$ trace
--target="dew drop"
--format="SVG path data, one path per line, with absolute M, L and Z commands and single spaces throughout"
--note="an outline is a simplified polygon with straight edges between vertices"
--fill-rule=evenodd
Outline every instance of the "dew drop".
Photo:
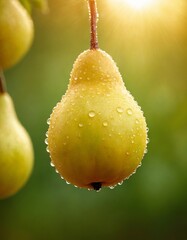
M 146 140 L 146 144 L 148 144 L 150 141 L 148 137 Z
M 49 147 L 47 145 L 46 150 L 48 153 L 49 151 Z
M 132 109 L 128 108 L 127 110 L 127 114 L 130 115 L 132 115 Z
M 67 180 L 66 183 L 67 184 L 69 185 L 70 184 Z
M 77 125 L 81 128 L 84 126 L 82 125 L 84 124 L 80 123 Z
M 47 124 L 50 125 L 50 118 L 47 119 Z
M 110 189 L 114 189 L 115 186 L 109 186 Z
M 45 139 L 45 144 L 49 145 L 48 144 L 48 138 Z
M 103 126 L 106 127 L 108 126 L 108 124 L 105 120 L 105 122 L 103 122 Z
M 46 135 L 47 138 L 48 136 L 48 132 L 47 131 L 45 135 Z
M 90 118 L 96 117 L 94 116 L 96 115 L 94 111 L 90 111 L 88 115 L 89 115 Z
M 51 167 L 54 167 L 55 166 L 53 162 L 51 161 L 50 163 Z
M 148 151 L 149 150 L 145 149 L 144 153 L 145 155 Z
M 138 168 L 142 166 L 142 163 L 139 163 Z
M 137 118 L 135 122 L 137 124 L 139 124 L 139 120 Z
M 122 185 L 123 183 L 123 181 L 122 181 L 118 183 L 118 185 Z
M 146 131 L 149 132 L 149 128 L 147 126 Z
M 123 113 L 123 109 L 120 107 L 119 107 L 116 109 L 118 113 Z
M 101 187 L 99 190 L 96 190 L 97 193 L 101 191 Z
M 61 179 L 63 180 L 64 179 L 61 175 Z
M 74 77 L 74 79 L 76 82 L 78 78 L 76 77 Z
M 55 171 L 58 175 L 59 171 L 56 169 L 55 170 Z

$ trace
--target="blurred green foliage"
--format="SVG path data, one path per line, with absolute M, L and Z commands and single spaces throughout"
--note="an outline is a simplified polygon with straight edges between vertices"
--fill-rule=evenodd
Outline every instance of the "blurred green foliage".
M 78 239 L 82 240 L 109 239 L 123 240 L 128 239 L 161 240 L 187 240 L 187 156 L 186 152 L 187 146 L 187 6 L 186 0 L 163 1 L 165 5 L 162 10 L 152 9 L 163 13 L 157 16 L 140 14 L 126 10 L 120 6 L 110 6 L 112 0 L 98 0 L 100 18 L 98 30 L 99 34 L 100 47 L 108 52 L 116 61 L 123 76 L 126 85 L 144 111 L 150 131 L 149 132 L 150 143 L 141 169 L 121 186 L 117 187 L 113 190 L 105 189 L 98 193 L 81 189 L 77 189 L 61 180 L 49 164 L 50 160 L 45 148 L 44 140 L 47 129 L 46 121 L 54 107 L 66 90 L 72 65 L 78 54 L 89 47 L 89 27 L 86 1 L 68 0 L 53 0 L 49 1 L 50 11 L 48 15 L 40 16 L 36 12 L 33 16 L 35 24 L 35 40 L 31 50 L 19 64 L 5 73 L 9 92 L 13 98 L 18 115 L 21 121 L 31 135 L 35 150 L 35 165 L 33 173 L 27 185 L 15 196 L 6 200 L 0 201 L 0 239 L 5 240 Z
M 48 8 L 48 4 L 47 0 L 19 0 L 23 6 L 24 6 L 27 10 L 31 15 L 31 13 L 33 9 L 34 8 L 38 9 L 43 13 L 47 13 L 49 9 Z

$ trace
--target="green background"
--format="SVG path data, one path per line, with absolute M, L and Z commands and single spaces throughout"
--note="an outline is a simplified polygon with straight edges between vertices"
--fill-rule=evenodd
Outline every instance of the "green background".
M 49 0 L 50 13 L 43 15 L 37 11 L 32 14 L 35 25 L 35 38 L 32 47 L 27 55 L 19 64 L 5 72 L 9 92 L 13 99 L 19 119 L 28 131 L 33 141 L 35 152 L 35 164 L 32 175 L 27 184 L 21 191 L 11 198 L 0 201 L 0 240 L 46 240 L 57 239 L 64 240 L 105 239 L 130 240 L 142 239 L 187 240 L 187 88 L 187 0 L 163 0 L 161 4 L 141 12 L 137 12 L 128 6 L 113 0 L 98 0 L 100 19 L 98 28 L 100 47 L 111 55 L 116 62 L 124 79 L 126 86 L 141 106 L 146 117 L 149 130 L 149 139 L 148 152 L 144 158 L 142 167 L 128 180 L 124 184 L 113 189 L 102 189 L 99 193 L 75 188 L 71 185 L 67 185 L 59 176 L 50 165 L 50 161 L 44 141 L 46 132 L 48 127 L 46 122 L 53 108 L 66 91 L 73 63 L 78 54 L 89 47 L 89 25 L 86 0 Z

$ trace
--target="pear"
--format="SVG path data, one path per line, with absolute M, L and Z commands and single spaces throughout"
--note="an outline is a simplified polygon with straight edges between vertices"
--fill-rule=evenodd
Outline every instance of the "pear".
M 90 49 L 80 54 L 75 62 L 71 74 L 70 83 L 67 91 L 55 108 L 54 108 L 49 120 L 49 128 L 47 133 L 48 139 L 46 140 L 51 158 L 51 165 L 55 167 L 57 172 L 68 182 L 78 187 L 98 190 L 103 186 L 113 187 L 129 177 L 137 168 L 140 164 L 146 150 L 147 138 L 147 129 L 146 122 L 140 107 L 125 87 L 123 80 L 115 63 L 111 57 L 105 52 L 99 49 Z
M 14 194 L 25 184 L 31 173 L 33 165 L 33 149 L 31 141 L 29 135 L 20 123 L 17 118 L 11 98 L 7 93 L 0 93 L 0 199 L 9 197 Z
M 0 69 L 6 69 L 14 65 L 23 57 L 30 47 L 32 42 L 33 36 L 33 23 L 30 17 L 25 9 L 18 0 L 0 0 Z

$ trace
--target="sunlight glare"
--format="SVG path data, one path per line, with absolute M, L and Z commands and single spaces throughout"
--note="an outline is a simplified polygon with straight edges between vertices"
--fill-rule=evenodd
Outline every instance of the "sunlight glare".
M 124 3 L 125 1 L 128 5 L 137 10 L 140 10 L 145 8 L 153 4 L 155 0 L 123 0 Z

